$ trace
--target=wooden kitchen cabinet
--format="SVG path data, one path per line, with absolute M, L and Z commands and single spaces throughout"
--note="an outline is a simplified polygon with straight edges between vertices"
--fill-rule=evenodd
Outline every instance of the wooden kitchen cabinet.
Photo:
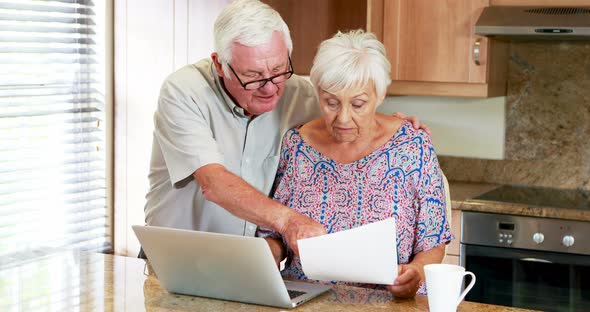
M 506 83 L 508 46 L 506 42 L 497 41 L 474 35 L 473 31 L 475 23 L 484 7 L 490 5 L 490 0 L 450 0 L 442 1 L 420 0 L 385 0 L 383 4 L 383 39 L 392 67 L 392 83 L 387 92 L 391 95 L 424 95 L 447 96 L 484 97 L 505 95 Z M 479 48 L 479 64 L 477 64 L 474 49 Z
M 309 75 L 315 54 L 319 45 L 322 41 L 331 37 L 338 31 L 344 31 L 362 29 L 375 33 L 380 40 L 383 27 L 383 0 L 262 0 L 279 12 L 289 27 L 293 43 L 292 61 L 294 66 L 295 73 L 301 75 Z
M 540 6 L 553 7 L 560 6 L 558 7 L 565 6 L 579 6 L 586 7 L 590 6 L 590 0 L 558 0 L 560 1 L 552 0 L 491 0 L 491 5 L 496 6 Z
M 460 258 L 459 256 L 447 254 L 444 258 L 442 262 L 443 263 L 445 264 L 460 265 Z
M 452 210 L 451 215 L 452 213 L 451 220 L 451 231 L 455 238 L 447 247 L 445 258 L 443 259 L 443 263 L 459 265 L 460 249 L 461 231 L 461 216 L 462 210 Z
M 490 0 L 446 0 L 442 1 L 422 0 L 262 0 L 277 10 L 289 26 L 294 46 L 292 58 L 296 74 L 308 75 L 317 49 L 321 41 L 331 37 L 339 30 L 344 31 L 361 28 L 374 33 L 385 44 L 392 67 L 392 83 L 388 90 L 388 95 L 419 95 L 485 97 L 505 95 L 506 83 L 508 46 L 506 42 L 491 40 L 473 34 L 474 25 L 482 9 L 490 4 Z M 475 62 L 473 50 L 477 41 L 479 49 L 479 66 Z

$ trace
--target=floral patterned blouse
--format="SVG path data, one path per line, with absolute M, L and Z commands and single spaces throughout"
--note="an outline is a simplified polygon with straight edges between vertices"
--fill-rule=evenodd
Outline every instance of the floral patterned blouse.
M 396 221 L 398 263 L 403 264 L 409 263 L 415 254 L 431 249 L 453 239 L 446 215 L 444 187 L 441 171 L 429 136 L 423 130 L 415 130 L 409 122 L 404 121 L 397 133 L 383 145 L 370 154 L 354 162 L 342 164 L 327 157 L 304 141 L 297 129 L 289 130 L 283 140 L 275 186 L 274 198 L 285 205 L 307 216 L 324 225 L 328 233 L 338 232 L 393 217 Z M 296 256 L 281 273 L 285 277 L 299 279 L 307 279 Z M 382 286 L 355 283 L 331 282 L 373 288 Z M 278 235 L 263 229 L 259 229 L 259 236 Z M 425 294 L 425 288 L 422 284 L 418 293 Z

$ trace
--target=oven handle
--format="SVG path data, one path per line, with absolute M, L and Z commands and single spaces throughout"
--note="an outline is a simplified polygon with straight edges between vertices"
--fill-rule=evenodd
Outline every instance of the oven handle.
M 589 255 L 571 254 L 560 253 L 556 252 L 528 250 L 513 248 L 506 248 L 472 245 L 461 243 L 460 246 L 460 264 L 470 271 L 472 271 L 468 262 L 468 258 L 474 256 L 489 258 L 495 258 L 508 259 L 517 261 L 524 258 L 530 258 L 546 260 L 554 264 L 571 265 L 586 267 L 590 268 Z
M 541 263 L 548 263 L 550 264 L 554 262 L 548 260 L 537 258 L 528 257 L 526 258 L 521 258 L 520 261 L 532 262 Z

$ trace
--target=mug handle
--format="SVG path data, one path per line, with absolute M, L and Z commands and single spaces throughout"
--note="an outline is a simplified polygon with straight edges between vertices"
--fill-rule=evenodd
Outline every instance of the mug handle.
M 471 275 L 471 280 L 469 284 L 461 294 L 456 304 L 457 307 L 474 285 L 476 281 L 476 277 L 475 276 L 472 272 L 468 271 L 465 271 L 463 275 L 464 278 L 467 275 Z

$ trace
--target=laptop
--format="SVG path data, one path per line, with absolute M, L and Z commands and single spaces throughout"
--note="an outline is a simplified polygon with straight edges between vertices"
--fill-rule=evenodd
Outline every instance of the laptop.
M 270 249 L 265 240 L 260 238 L 150 226 L 133 225 L 133 229 L 140 242 L 145 253 L 161 284 L 167 292 L 286 308 L 293 308 L 329 290 L 330 286 L 304 282 L 284 281 L 276 265 Z

